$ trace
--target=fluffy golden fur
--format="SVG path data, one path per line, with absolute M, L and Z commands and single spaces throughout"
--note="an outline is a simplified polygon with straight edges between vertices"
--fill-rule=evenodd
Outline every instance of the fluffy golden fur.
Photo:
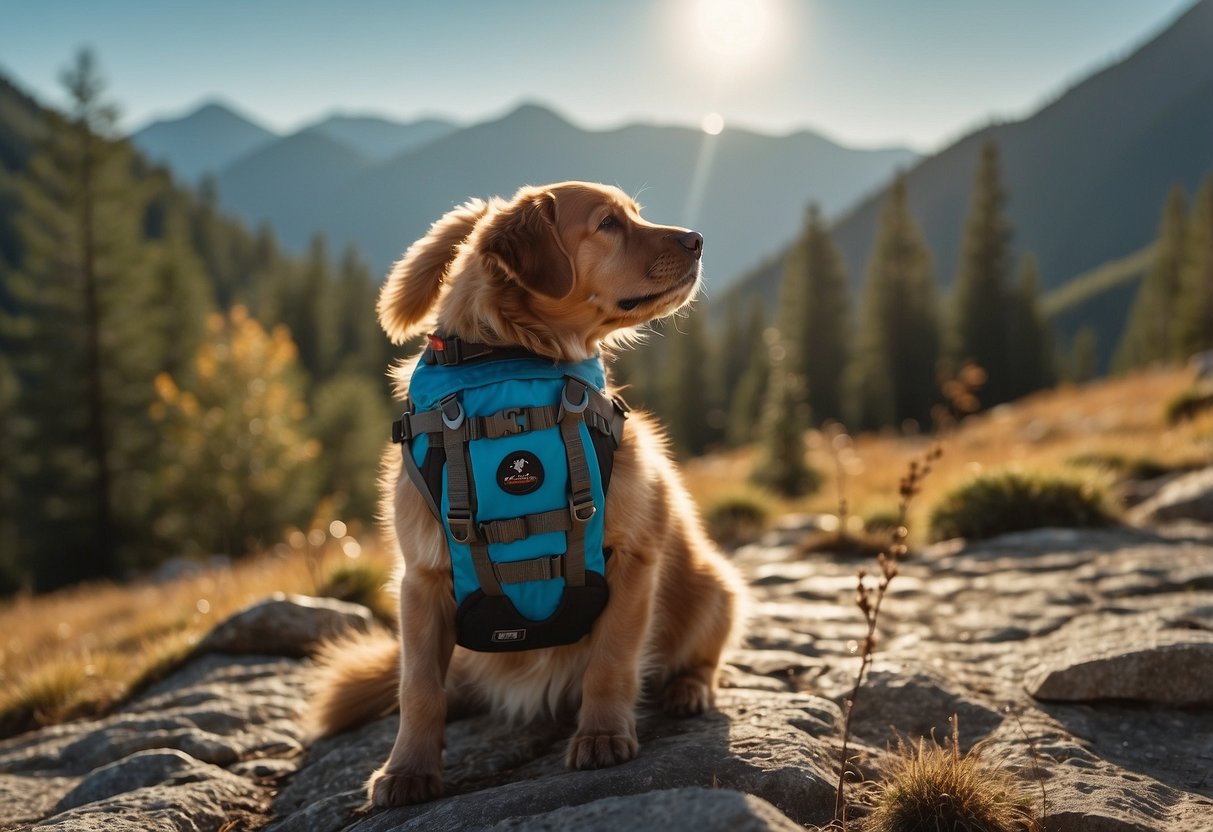
M 605 545 L 615 550 L 605 569 L 611 599 L 589 635 L 574 645 L 511 653 L 475 653 L 455 646 L 451 569 L 443 528 L 401 468 L 399 447 L 390 447 L 384 456 L 384 513 L 401 555 L 399 643 L 383 632 L 333 644 L 321 658 L 312 714 L 318 733 L 332 733 L 400 707 L 400 728 L 390 757 L 367 783 L 371 803 L 388 807 L 426 800 L 440 794 L 444 723 L 456 711 L 488 707 L 516 721 L 577 709 L 578 727 L 568 746 L 567 763 L 577 769 L 624 763 L 638 754 L 635 709 L 644 685 L 658 695 L 668 713 L 691 716 L 711 707 L 722 653 L 738 629 L 744 595 L 741 581 L 706 536 L 661 433 L 649 415 L 633 411 L 617 454 L 605 509 Z M 641 218 L 637 204 L 616 188 L 572 182 L 520 190 L 511 200 L 471 201 L 446 214 L 393 268 L 378 300 L 379 320 L 395 343 L 430 329 L 482 343 L 522 347 L 559 361 L 580 361 L 626 339 L 641 323 L 676 311 L 697 293 L 702 238 L 686 229 L 655 225 Z M 397 391 L 403 398 L 416 358 L 392 369 Z

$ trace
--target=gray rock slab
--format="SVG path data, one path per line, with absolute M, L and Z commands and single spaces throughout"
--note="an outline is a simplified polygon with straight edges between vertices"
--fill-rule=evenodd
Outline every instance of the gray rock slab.
M 1147 525 L 1179 520 L 1194 520 L 1204 523 L 1213 523 L 1213 466 L 1178 477 L 1167 483 L 1152 497 L 1134 508 L 1130 513 L 1130 520 L 1136 524 Z
M 607 798 L 534 816 L 507 819 L 489 827 L 483 827 L 477 832 L 562 832 L 573 829 L 583 832 L 619 832 L 626 829 L 635 832 L 669 832 L 682 829 L 694 829 L 703 832 L 803 832 L 803 827 L 793 822 L 768 802 L 752 795 L 726 789 L 685 788 L 652 791 L 642 795 Z
M 1128 700 L 1176 706 L 1213 705 L 1213 634 L 1195 633 L 1148 635 L 1134 642 L 1111 645 L 1094 650 L 1082 645 L 1032 671 L 1025 681 L 1025 688 L 1034 698 L 1045 701 L 1075 701 Z
M 366 632 L 373 624 L 373 615 L 366 607 L 332 599 L 278 593 L 268 599 L 258 602 L 235 614 L 217 626 L 196 647 L 198 653 L 210 652 L 236 654 L 275 655 L 298 657 L 306 656 L 323 641 L 351 630 Z

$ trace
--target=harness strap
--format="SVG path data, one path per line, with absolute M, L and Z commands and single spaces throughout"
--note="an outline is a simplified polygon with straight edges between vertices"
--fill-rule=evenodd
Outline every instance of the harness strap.
M 510 543 L 534 535 L 555 532 L 567 532 L 571 527 L 570 513 L 567 507 L 550 511 L 508 519 L 484 522 L 479 525 L 480 536 L 489 544 L 501 544 Z
M 495 346 L 467 341 L 457 336 L 442 336 L 434 334 L 429 336 L 430 342 L 423 354 L 421 359 L 424 363 L 432 365 L 449 366 L 489 359 L 497 360 L 533 358 L 543 358 L 530 351 L 520 347 Z
M 483 438 L 494 439 L 530 431 L 546 430 L 557 425 L 560 411 L 558 406 L 507 408 L 487 416 L 465 416 L 462 429 L 467 442 Z M 616 448 L 621 440 L 626 413 L 630 410 L 619 397 L 608 398 L 592 388 L 586 388 L 591 396 L 585 415 L 587 425 L 601 433 L 612 437 Z M 436 434 L 444 431 L 443 412 L 439 409 L 413 413 L 405 412 L 393 424 L 392 441 L 398 443 L 407 442 L 420 434 Z
M 561 555 L 555 556 L 543 556 L 528 560 L 511 562 L 496 563 L 493 567 L 500 582 L 506 584 L 545 580 L 564 576 L 565 556 Z
M 591 400 L 590 389 L 585 383 L 573 377 L 567 377 L 562 394 L 559 423 L 561 436 L 566 451 L 571 497 L 569 507 L 571 526 L 566 538 L 567 542 L 564 576 L 567 586 L 583 586 L 585 582 L 585 538 L 586 526 L 597 510 L 593 498 L 590 473 L 580 434 L 580 426 L 584 420 L 583 415 Z
M 441 401 L 440 408 L 443 418 L 443 443 L 447 459 L 448 505 L 447 522 L 452 538 L 457 542 L 467 544 L 471 551 L 473 566 L 482 590 L 488 595 L 502 595 L 502 590 L 493 570 L 486 543 L 478 537 L 473 519 L 473 512 L 471 503 L 472 487 L 466 454 L 467 448 L 462 429 L 464 421 L 463 407 L 453 393 Z

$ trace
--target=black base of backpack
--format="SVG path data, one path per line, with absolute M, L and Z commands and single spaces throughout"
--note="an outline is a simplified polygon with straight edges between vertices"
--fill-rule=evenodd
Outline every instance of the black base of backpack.
M 509 652 L 557 646 L 575 643 L 587 634 L 610 598 L 605 576 L 587 570 L 584 585 L 579 587 L 566 586 L 560 603 L 553 615 L 542 621 L 533 621 L 522 616 L 507 596 L 488 596 L 480 589 L 466 597 L 456 612 L 457 643 L 466 648 L 481 652 Z

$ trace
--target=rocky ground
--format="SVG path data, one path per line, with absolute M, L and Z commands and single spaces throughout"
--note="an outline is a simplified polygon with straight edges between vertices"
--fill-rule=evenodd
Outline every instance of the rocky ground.
M 275 599 L 222 626 L 183 667 L 106 718 L 52 727 L 0 742 L 0 828 L 50 830 L 273 830 L 277 832 L 440 830 L 792 829 L 832 818 L 842 701 L 853 679 L 863 622 L 853 603 L 855 561 L 798 551 L 804 520 L 792 522 L 734 555 L 753 585 L 754 609 L 745 644 L 731 655 L 716 713 L 682 721 L 648 713 L 640 720 L 641 756 L 626 766 L 572 773 L 563 767 L 564 744 L 572 726 L 543 724 L 518 731 L 481 716 L 455 722 L 448 728 L 447 797 L 429 804 L 375 814 L 362 809 L 364 778 L 385 758 L 395 733 L 396 716 L 305 748 L 299 716 L 309 664 L 299 647 L 344 626 L 366 627 L 370 616 L 362 607 L 301 599 Z M 1213 830 L 1213 472 L 1199 472 L 1169 485 L 1133 511 L 1136 526 L 1099 531 L 1038 530 L 978 543 L 944 543 L 918 553 L 894 582 L 881 619 L 880 650 L 856 713 L 857 754 L 863 773 L 876 777 L 895 736 L 947 735 L 955 713 L 964 748 L 982 740 L 987 756 L 1031 778 L 1034 751 L 1047 802 L 1049 830 Z

